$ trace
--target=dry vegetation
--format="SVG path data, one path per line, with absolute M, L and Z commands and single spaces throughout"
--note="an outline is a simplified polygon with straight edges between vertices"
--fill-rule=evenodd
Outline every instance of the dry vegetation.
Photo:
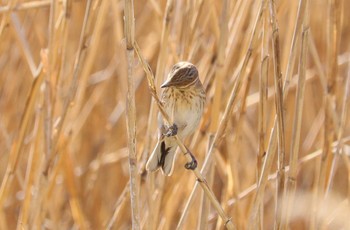
M 349 127 L 350 71 L 350 24 L 348 13 L 350 2 L 345 0 L 299 0 L 292 1 L 248 0 L 233 1 L 225 0 L 164 0 L 137 1 L 125 8 L 123 0 L 3 0 L 0 7 L 0 229 L 132 229 L 176 229 L 223 229 L 228 217 L 233 219 L 226 227 L 240 229 L 350 229 L 350 131 Z M 187 160 L 179 151 L 174 174 L 166 178 L 159 172 L 150 174 L 144 171 L 145 163 L 156 142 L 157 134 L 156 118 L 159 109 L 152 97 L 152 72 L 147 72 L 147 62 L 153 71 L 157 93 L 160 85 L 172 65 L 181 60 L 188 60 L 197 66 L 207 93 L 206 111 L 198 131 L 184 143 L 197 157 L 199 168 L 194 173 L 183 168 Z M 196 181 L 202 174 L 210 188 L 203 192 L 207 185 Z M 135 34 L 133 30 L 133 13 L 135 18 Z

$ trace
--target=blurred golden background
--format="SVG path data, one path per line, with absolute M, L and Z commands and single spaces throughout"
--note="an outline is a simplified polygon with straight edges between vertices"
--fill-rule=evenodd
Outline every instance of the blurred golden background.
M 194 63 L 197 67 L 207 95 L 206 108 L 199 130 L 185 142 L 195 155 L 201 168 L 214 135 L 218 133 L 209 166 L 203 174 L 225 212 L 237 229 L 340 229 L 349 229 L 350 197 L 350 131 L 349 127 L 350 69 L 350 22 L 347 12 L 350 2 L 345 0 L 310 1 L 196 0 L 134 1 L 135 27 L 135 39 L 143 56 L 153 70 L 158 91 L 170 68 L 178 61 L 185 60 Z M 2 0 L 0 7 L 0 229 L 132 229 L 129 180 L 128 138 L 126 124 L 128 65 L 124 27 L 124 0 Z M 142 64 L 135 54 L 131 64 L 134 70 L 132 80 L 135 84 L 136 114 L 137 194 L 132 194 L 139 202 L 140 229 L 223 229 L 225 225 L 200 188 L 194 189 L 196 181 L 194 174 L 183 167 L 187 160 L 179 152 L 173 175 L 165 178 L 160 172 L 148 173 L 144 170 L 145 163 L 157 140 L 157 108 L 151 98 L 147 80 Z M 283 131 L 274 122 L 277 113 L 283 124 Z M 227 107 L 232 109 L 227 113 L 223 112 Z M 286 88 L 281 88 L 287 78 Z

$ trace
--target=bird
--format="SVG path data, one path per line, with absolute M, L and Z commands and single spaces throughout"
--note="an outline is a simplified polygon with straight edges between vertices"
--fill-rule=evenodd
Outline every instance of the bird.
M 174 169 L 174 164 L 176 156 L 176 150 L 178 146 L 174 136 L 177 135 L 182 141 L 196 130 L 198 126 L 202 116 L 206 99 L 205 90 L 200 80 L 198 71 L 195 65 L 189 62 L 182 61 L 175 64 L 169 73 L 166 81 L 160 87 L 164 89 L 161 96 L 161 101 L 165 111 L 169 116 L 174 125 L 168 126 L 160 112 L 158 116 L 158 141 L 146 164 L 146 170 L 152 172 L 161 169 L 162 173 L 167 176 L 171 176 Z M 189 169 L 193 169 L 198 165 L 193 155 L 188 151 L 193 159 L 191 163 L 187 163 L 185 167 Z

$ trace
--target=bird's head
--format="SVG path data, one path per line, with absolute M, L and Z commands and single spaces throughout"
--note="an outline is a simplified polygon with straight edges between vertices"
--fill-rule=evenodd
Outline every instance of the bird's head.
M 198 71 L 197 69 L 192 63 L 188 62 L 179 62 L 173 66 L 169 74 L 167 79 L 161 86 L 161 88 L 164 88 L 172 86 L 178 87 L 182 88 L 190 85 L 194 83 L 198 80 Z

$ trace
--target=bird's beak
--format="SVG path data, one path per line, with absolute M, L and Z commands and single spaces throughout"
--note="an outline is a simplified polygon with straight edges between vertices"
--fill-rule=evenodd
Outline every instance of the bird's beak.
M 171 81 L 172 80 L 168 79 L 159 87 L 164 88 L 168 87 L 172 85 L 171 82 Z

